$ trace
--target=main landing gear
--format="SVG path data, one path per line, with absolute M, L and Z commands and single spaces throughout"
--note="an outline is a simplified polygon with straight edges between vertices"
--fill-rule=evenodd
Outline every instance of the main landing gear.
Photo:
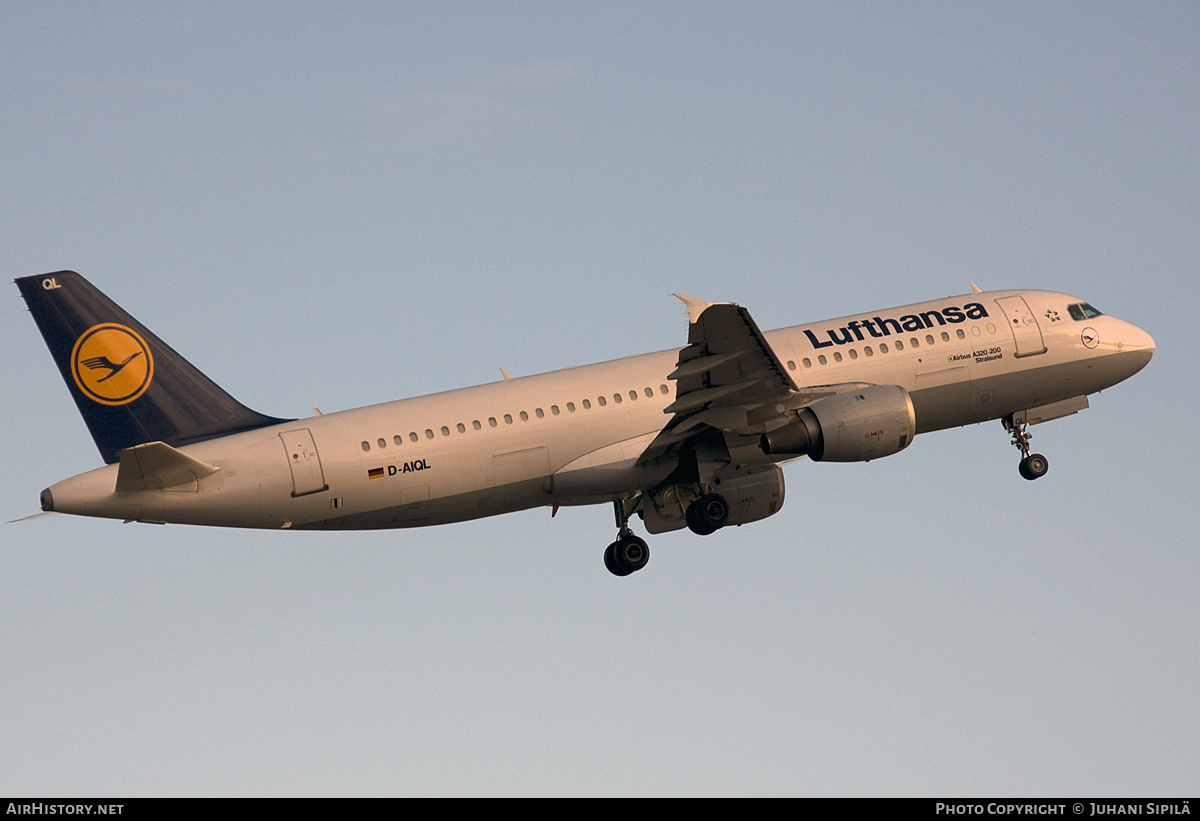
M 649 548 L 645 541 L 633 534 L 628 525 L 629 516 L 625 508 L 625 501 L 619 499 L 614 502 L 614 506 L 619 537 L 605 550 L 604 559 L 607 569 L 616 576 L 626 576 L 644 567 L 649 560 Z
M 1012 434 L 1012 444 L 1022 452 L 1022 458 L 1019 464 L 1019 472 L 1022 477 L 1028 480 L 1034 480 L 1044 475 L 1048 469 L 1048 461 L 1044 455 L 1030 452 L 1029 442 L 1032 436 L 1026 430 L 1027 424 L 1023 421 L 1016 421 L 1012 415 L 1002 418 L 1004 428 Z
M 629 527 L 630 512 L 626 506 L 626 500 L 615 500 L 614 508 L 618 534 L 617 540 L 608 546 L 604 553 L 605 565 L 610 572 L 618 576 L 626 576 L 643 568 L 649 560 L 649 549 L 647 543 L 632 532 Z M 725 526 L 730 512 L 730 505 L 725 497 L 716 493 L 710 493 L 700 496 L 685 509 L 685 520 L 688 528 L 698 535 L 710 535 Z

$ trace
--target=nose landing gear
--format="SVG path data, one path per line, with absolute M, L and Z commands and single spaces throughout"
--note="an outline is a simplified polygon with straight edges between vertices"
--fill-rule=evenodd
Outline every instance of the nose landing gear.
M 1012 444 L 1022 452 L 1022 458 L 1019 464 L 1019 472 L 1022 477 L 1028 480 L 1033 480 L 1045 475 L 1048 469 L 1048 461 L 1046 457 L 1040 454 L 1030 452 L 1029 442 L 1032 436 L 1026 431 L 1027 423 L 1023 421 L 1017 421 L 1012 414 L 1002 419 L 1003 427 L 1012 434 Z

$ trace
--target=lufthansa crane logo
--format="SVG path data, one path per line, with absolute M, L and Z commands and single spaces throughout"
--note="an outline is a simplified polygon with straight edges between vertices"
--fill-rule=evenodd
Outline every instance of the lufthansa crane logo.
M 140 397 L 151 384 L 154 366 L 151 351 L 141 336 L 126 326 L 114 323 L 106 323 L 94 326 L 83 333 L 75 343 L 71 359 L 72 377 L 77 387 L 89 398 L 98 403 L 111 406 L 124 405 Z

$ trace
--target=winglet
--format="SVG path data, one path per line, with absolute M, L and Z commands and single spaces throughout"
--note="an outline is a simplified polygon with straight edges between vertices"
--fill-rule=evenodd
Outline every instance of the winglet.
M 698 321 L 699 317 L 712 303 L 677 293 L 672 294 L 686 305 L 690 324 L 694 324 Z
M 981 289 L 973 282 L 969 282 L 970 286 L 972 290 L 972 293 L 977 294 L 982 293 Z

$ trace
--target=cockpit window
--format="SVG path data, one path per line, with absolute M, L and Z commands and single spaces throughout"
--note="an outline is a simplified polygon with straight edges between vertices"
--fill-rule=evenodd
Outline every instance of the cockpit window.
M 1088 303 L 1079 303 L 1068 306 L 1069 315 L 1076 321 L 1080 321 L 1104 315 Z

